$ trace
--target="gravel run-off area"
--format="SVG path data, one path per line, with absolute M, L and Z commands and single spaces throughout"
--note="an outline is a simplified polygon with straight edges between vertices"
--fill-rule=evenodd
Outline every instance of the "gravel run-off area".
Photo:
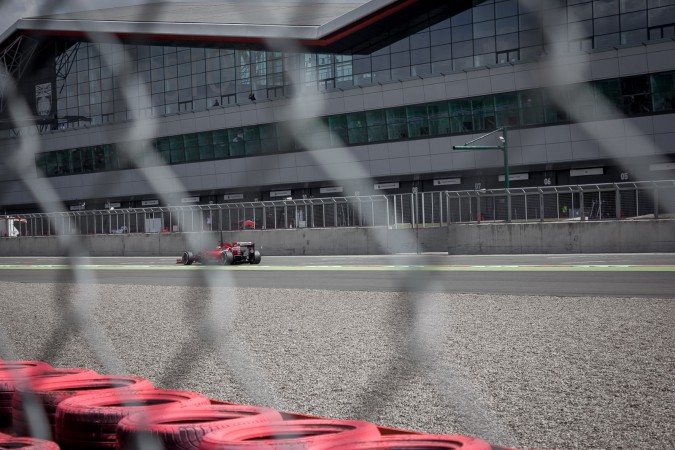
M 479 436 L 495 444 L 520 448 L 655 449 L 675 448 L 675 298 L 619 298 L 526 296 L 236 288 L 215 290 L 171 286 L 34 284 L 4 282 L 0 291 L 0 358 L 42 360 L 58 367 L 88 367 L 100 372 L 148 377 L 158 387 L 198 391 L 220 400 L 267 406 L 281 410 L 333 418 L 363 419 L 383 426 L 435 433 L 448 433 Z

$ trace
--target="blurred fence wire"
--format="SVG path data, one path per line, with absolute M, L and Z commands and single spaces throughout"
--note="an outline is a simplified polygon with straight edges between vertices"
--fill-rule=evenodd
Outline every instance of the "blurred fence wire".
M 58 236 L 69 250 L 74 263 L 86 264 L 88 255 L 81 242 L 67 237 L 81 234 L 188 233 L 188 242 L 193 232 L 214 231 L 288 229 L 344 227 L 379 227 L 400 228 L 441 227 L 453 223 L 496 221 L 618 220 L 662 217 L 675 212 L 675 181 L 643 182 L 568 186 L 549 186 L 500 190 L 418 192 L 405 194 L 285 200 L 222 204 L 72 211 L 67 210 L 54 179 L 35 177 L 33 155 L 43 148 L 38 136 L 19 135 L 17 148 L 4 162 L 14 170 L 43 212 L 5 216 L 18 231 L 17 236 Z M 212 351 L 230 365 L 252 400 L 260 404 L 269 404 L 272 397 L 281 395 L 263 382 L 267 375 L 231 332 L 238 300 L 232 291 L 215 287 L 208 271 L 198 273 L 213 293 L 209 302 L 192 303 L 190 298 L 179 314 L 189 315 L 204 324 L 203 329 L 185 338 L 184 345 L 167 366 L 166 377 L 168 382 L 187 376 L 190 362 L 202 357 L 194 349 L 203 347 L 204 353 Z M 420 371 L 429 366 L 434 352 L 423 352 L 423 339 L 434 327 L 427 322 L 434 314 L 420 314 L 424 306 L 413 286 L 420 281 L 418 275 L 403 273 L 400 278 L 401 290 L 408 293 L 392 306 L 391 315 L 407 320 L 390 320 L 388 334 L 409 336 L 410 344 L 399 353 L 414 362 Z M 101 364 L 110 373 L 124 371 L 124 361 L 115 360 L 113 344 L 106 338 L 104 328 L 95 326 L 93 306 L 101 298 L 71 298 L 57 291 L 47 294 L 62 305 L 68 330 L 90 342 Z M 184 188 L 163 180 L 176 180 L 170 164 L 141 170 L 164 204 L 170 203 L 167 192 L 189 194 Z M 158 137 L 161 116 L 125 121 L 125 131 L 119 137 L 120 142 L 142 142 Z M 331 135 L 320 120 L 311 118 L 286 130 L 295 141 L 304 143 L 321 136 L 339 147 L 340 137 Z M 325 109 L 318 96 L 306 96 L 300 93 L 291 96 L 285 113 L 289 117 L 318 115 Z M 30 114 L 24 100 L 20 98 L 5 67 L 1 67 L 6 106 L 17 123 Z M 458 404 L 470 404 L 479 412 L 482 406 L 472 398 L 470 387 L 458 388 L 452 373 L 437 373 L 438 386 L 451 386 Z M 128 85 L 131 68 L 125 67 L 126 71 L 115 77 L 115 85 L 120 87 L 129 103 L 136 102 L 135 97 L 152 98 L 147 84 L 132 93 Z M 367 420 L 378 408 L 386 408 L 385 401 L 363 393 L 362 404 L 353 406 L 355 413 Z M 395 373 L 396 359 L 383 362 L 384 398 L 388 392 L 404 389 L 401 379 L 387 380 L 388 374 Z M 319 152 L 307 152 L 331 179 L 349 183 Z M 82 29 L 82 34 L 92 43 L 123 45 L 114 36 L 89 33 Z M 95 273 L 77 270 L 62 281 L 95 284 Z M 550 87 L 552 100 L 575 121 L 575 110 Z M 11 339 L 0 330 L 0 355 L 14 358 Z M 560 68 L 553 53 L 549 62 L 553 72 L 574 79 L 581 78 Z M 284 43 L 283 49 L 270 42 L 273 51 L 303 52 L 299 43 Z M 368 167 L 360 167 L 347 178 L 370 180 Z M 125 156 L 138 167 L 144 167 L 142 156 L 130 150 Z M 59 1 L 51 1 L 39 12 L 44 15 L 57 10 Z M 95 175 L 108 183 L 116 183 L 114 171 Z M 225 324 L 212 321 L 214 309 L 228 319 Z M 109 55 L 101 54 L 101 67 L 113 67 Z M 478 420 L 495 420 L 488 412 L 482 410 Z M 227 278 L 233 287 L 237 281 L 225 271 L 218 276 Z M 538 2 L 521 1 L 523 10 Z M 326 147 L 309 143 L 306 148 Z M 162 12 L 161 4 L 152 11 Z M 142 24 L 135 31 L 142 35 Z M 196 237 L 192 247 L 199 247 Z M 291 79 L 300 73 L 289 73 Z

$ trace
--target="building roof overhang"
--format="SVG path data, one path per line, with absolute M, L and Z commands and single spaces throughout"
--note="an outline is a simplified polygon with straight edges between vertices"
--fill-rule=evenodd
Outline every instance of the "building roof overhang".
M 0 37 L 2 48 L 21 35 L 48 39 L 79 40 L 96 40 L 110 35 L 125 43 L 142 43 L 152 45 L 172 45 L 218 47 L 231 47 L 302 48 L 311 51 L 330 53 L 369 53 L 417 31 L 471 7 L 473 2 L 469 0 L 440 1 L 436 0 L 318 0 L 314 1 L 292 0 L 222 0 L 217 2 L 209 1 L 161 2 L 40 16 L 20 19 Z

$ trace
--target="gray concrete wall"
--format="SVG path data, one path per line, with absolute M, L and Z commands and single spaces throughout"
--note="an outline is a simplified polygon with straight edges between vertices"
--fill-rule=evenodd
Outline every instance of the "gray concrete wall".
M 650 220 L 646 221 L 568 222 L 541 223 L 483 224 L 452 224 L 448 230 L 448 254 L 538 254 L 567 253 L 626 253 L 649 252 L 675 252 L 675 220 Z
M 264 255 L 350 255 L 428 252 L 447 252 L 447 228 L 438 228 L 389 230 L 385 228 L 297 229 L 285 230 L 267 230 L 223 232 L 223 238 L 226 242 L 239 241 L 253 241 Z M 204 233 L 169 233 L 85 236 L 68 236 L 69 244 L 64 243 L 64 238 L 48 237 L 0 238 L 0 256 L 64 256 L 69 253 L 64 248 L 80 246 L 88 255 L 96 256 L 180 256 L 184 250 L 197 251 L 206 248 L 214 248 L 220 242 L 220 232 L 206 232 Z
M 456 224 L 439 228 L 389 230 L 385 228 L 361 228 L 266 230 L 231 232 L 223 232 L 224 241 L 253 241 L 263 254 L 271 256 L 298 255 L 363 255 L 428 252 L 446 252 L 450 254 L 589 253 L 675 252 L 675 220 L 650 220 L 646 221 L 630 221 L 491 224 Z M 90 256 L 180 256 L 184 250 L 197 251 L 206 248 L 215 248 L 221 238 L 218 232 L 82 236 L 68 236 L 69 242 L 64 245 L 63 238 L 47 237 L 0 238 L 0 256 L 64 256 L 69 253 L 64 249 L 79 247 Z

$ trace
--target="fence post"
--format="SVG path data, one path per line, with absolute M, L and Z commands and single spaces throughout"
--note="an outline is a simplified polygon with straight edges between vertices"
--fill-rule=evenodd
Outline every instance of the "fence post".
M 371 226 L 375 226 L 375 220 L 374 203 L 372 197 L 370 198 L 371 204 L 371 217 L 372 219 Z
M 422 199 L 421 206 L 422 224 L 424 229 L 426 226 L 426 220 L 425 201 L 425 193 L 423 192 L 420 194 Z
M 476 220 L 477 224 L 480 224 L 481 222 L 481 207 L 480 198 L 480 194 L 477 190 L 476 195 Z
M 654 197 L 653 195 L 654 201 L 654 219 L 659 219 L 659 191 L 658 186 L 655 181 L 654 184 Z
M 543 192 L 541 188 L 538 188 L 539 194 L 539 198 L 540 218 L 540 222 L 544 222 L 545 220 L 545 216 L 544 205 L 545 207 L 544 200 L 544 196 Z
M 579 207 L 580 215 L 580 219 L 581 221 L 585 221 L 585 216 L 584 203 L 585 205 L 584 198 L 584 194 L 583 190 L 580 190 L 579 195 L 579 200 L 580 204 Z
M 619 187 L 615 184 L 615 218 L 618 220 L 622 219 L 621 214 L 621 195 Z

